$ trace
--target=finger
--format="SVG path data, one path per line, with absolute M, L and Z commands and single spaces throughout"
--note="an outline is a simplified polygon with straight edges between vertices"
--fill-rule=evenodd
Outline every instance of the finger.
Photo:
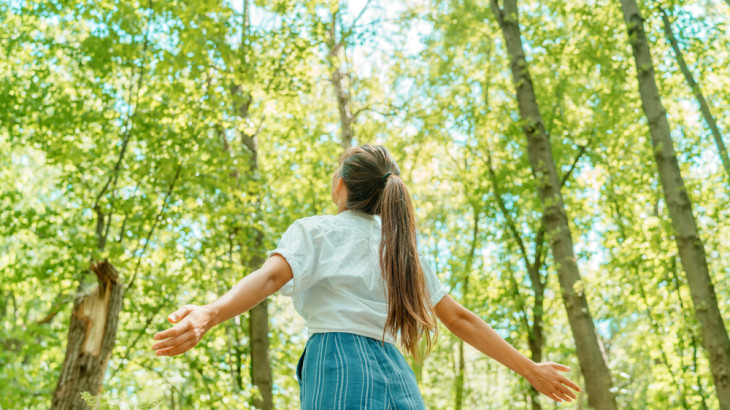
M 548 396 L 548 397 L 557 402 L 562 402 L 562 401 L 556 394 L 552 393 L 546 395 Z
M 560 381 L 565 385 L 578 392 L 582 392 L 582 389 L 576 384 L 570 380 L 566 378 L 561 378 Z
M 557 363 L 551 362 L 550 365 L 555 369 L 561 371 L 566 372 L 570 371 L 570 367 Z
M 189 321 L 185 321 L 179 323 L 173 327 L 167 330 L 155 334 L 153 338 L 156 340 L 160 340 L 178 336 L 183 333 L 188 329 L 189 325 Z
M 169 315 L 167 319 L 172 323 L 176 323 L 180 321 L 182 319 L 191 311 L 192 311 L 195 306 L 196 305 L 184 305 L 176 311 Z
M 194 337 L 193 332 L 188 331 L 177 337 L 168 339 L 162 342 L 160 342 L 152 346 L 153 349 L 158 351 L 170 347 L 180 345 L 188 341 Z
M 560 390 L 558 390 L 560 389 L 556 390 L 554 394 L 562 400 L 560 401 L 569 402 L 571 401 L 571 398 L 569 397 Z
M 184 353 L 194 347 L 196 343 L 190 341 L 181 345 L 172 347 L 158 351 L 157 354 L 159 356 L 175 356 Z
M 561 387 L 562 391 L 573 400 L 577 399 L 578 396 L 573 391 L 566 387 Z
M 577 396 L 571 391 L 568 388 L 561 385 L 559 388 L 559 390 L 562 394 L 567 400 L 567 401 L 571 401 L 577 398 Z

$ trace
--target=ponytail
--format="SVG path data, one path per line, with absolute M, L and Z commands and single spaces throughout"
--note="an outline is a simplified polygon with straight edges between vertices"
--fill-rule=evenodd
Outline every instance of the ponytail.
M 408 190 L 400 177 L 400 170 L 386 149 L 381 146 L 365 145 L 347 150 L 342 157 L 342 169 L 341 173 L 348 190 L 347 208 L 372 214 L 379 213 L 381 218 L 381 241 L 379 249 L 380 265 L 387 292 L 387 300 L 388 312 L 384 331 L 396 337 L 400 334 L 400 340 L 404 350 L 417 358 L 421 356 L 419 341 L 425 336 L 425 355 L 431 350 L 431 332 L 437 329 L 427 288 L 417 249 L 415 213 Z
M 395 334 L 400 332 L 401 342 L 406 351 L 417 357 L 421 354 L 418 348 L 421 337 L 426 337 L 426 355 L 430 351 L 431 345 L 430 332 L 436 329 L 436 323 L 433 315 L 422 269 L 418 255 L 414 209 L 407 188 L 399 176 L 392 176 L 387 178 L 381 199 L 381 224 L 380 264 L 388 291 L 388 314 L 385 330 Z

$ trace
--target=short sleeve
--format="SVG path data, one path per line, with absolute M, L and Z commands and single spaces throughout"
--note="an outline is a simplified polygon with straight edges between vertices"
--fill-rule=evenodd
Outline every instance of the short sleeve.
M 448 294 L 448 289 L 442 284 L 430 265 L 419 252 L 419 258 L 423 273 L 426 280 L 426 285 L 430 295 L 431 305 L 434 306 L 440 302 L 442 298 Z
M 267 258 L 274 254 L 279 254 L 286 259 L 292 271 L 293 278 L 284 285 L 280 290 L 281 295 L 291 296 L 307 289 L 313 281 L 313 276 L 316 266 L 316 250 L 310 234 L 304 225 L 301 220 L 297 220 L 285 231 L 280 240 L 276 249 L 267 252 Z

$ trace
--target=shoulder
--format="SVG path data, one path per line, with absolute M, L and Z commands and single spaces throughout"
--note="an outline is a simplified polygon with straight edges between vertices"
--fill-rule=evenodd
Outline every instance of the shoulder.
M 325 232 L 335 225 L 335 215 L 314 215 L 312 216 L 304 217 L 296 220 L 291 224 L 290 229 L 294 227 L 298 228 L 311 235 L 316 235 Z

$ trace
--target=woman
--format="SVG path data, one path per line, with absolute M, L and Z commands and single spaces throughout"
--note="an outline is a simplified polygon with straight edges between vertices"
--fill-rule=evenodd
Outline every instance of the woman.
M 432 334 L 437 327 L 434 315 L 456 336 L 526 378 L 538 391 L 557 401 L 571 401 L 581 389 L 557 371 L 568 371 L 568 367 L 554 363 L 534 363 L 507 343 L 485 322 L 451 298 L 434 273 L 417 252 L 414 210 L 406 187 L 400 177 L 400 170 L 387 150 L 381 146 L 365 145 L 347 150 L 340 159 L 340 166 L 333 176 L 332 199 L 338 207 L 338 214 L 307 217 L 294 222 L 282 236 L 278 248 L 268 253 L 269 258 L 261 268 L 245 277 L 217 301 L 205 306 L 185 305 L 168 318 L 175 326 L 154 336 L 156 354 L 169 356 L 181 354 L 196 345 L 210 328 L 252 308 L 266 297 L 279 290 L 285 295 L 292 297 L 295 309 L 304 317 L 310 337 L 297 367 L 302 409 L 336 408 L 425 408 L 414 374 L 395 345 L 397 339 L 406 352 L 418 356 L 421 338 L 425 341 L 426 353 L 430 350 Z

